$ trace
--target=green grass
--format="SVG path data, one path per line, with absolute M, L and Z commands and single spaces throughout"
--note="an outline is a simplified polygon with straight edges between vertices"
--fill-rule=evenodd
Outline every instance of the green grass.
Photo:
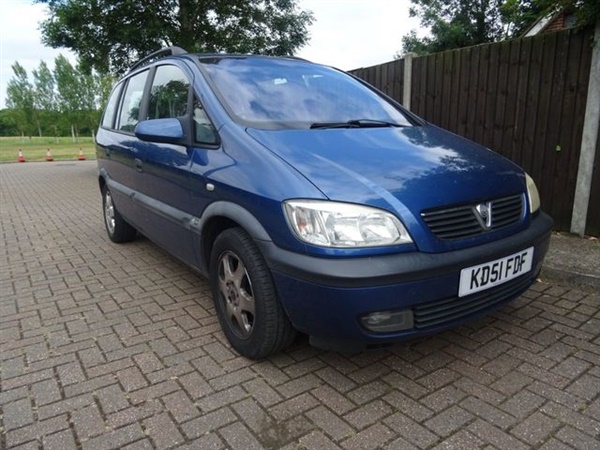
M 46 155 L 46 150 L 50 149 L 52 157 L 56 160 L 76 160 L 80 149 L 87 159 L 95 159 L 95 145 L 90 137 L 80 137 L 79 142 L 73 143 L 71 137 L 45 137 L 41 138 L 37 137 L 27 137 L 23 138 L 19 137 L 0 137 L 0 163 L 17 162 L 19 148 L 21 149 L 27 162 L 40 161 L 45 161 Z

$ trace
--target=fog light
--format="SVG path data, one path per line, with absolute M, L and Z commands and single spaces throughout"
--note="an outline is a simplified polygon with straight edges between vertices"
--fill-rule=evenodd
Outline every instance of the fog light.
M 395 332 L 410 329 L 414 327 L 413 315 L 411 310 L 398 310 L 394 311 L 380 311 L 371 313 L 360 318 L 361 324 L 370 331 L 379 332 Z

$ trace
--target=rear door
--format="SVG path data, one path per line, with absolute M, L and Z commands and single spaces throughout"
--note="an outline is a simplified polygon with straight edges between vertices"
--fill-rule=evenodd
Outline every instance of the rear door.
M 136 169 L 136 161 L 138 157 L 137 139 L 132 132 L 139 121 L 143 95 L 148 81 L 149 70 L 144 70 L 117 85 L 111 95 L 97 135 L 97 150 L 100 169 L 104 169 L 113 199 L 117 208 L 127 221 L 139 229 L 143 225 L 141 208 L 134 200 L 139 187 L 139 173 Z

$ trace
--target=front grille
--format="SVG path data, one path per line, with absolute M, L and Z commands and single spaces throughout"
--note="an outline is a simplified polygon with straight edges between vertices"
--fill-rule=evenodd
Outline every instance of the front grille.
M 510 225 L 518 221 L 522 214 L 522 208 L 523 198 L 520 194 L 516 196 L 514 196 L 496 200 L 492 202 L 492 227 L 496 229 Z
M 435 236 L 441 239 L 453 240 L 466 238 L 478 235 L 485 232 L 494 231 L 518 222 L 523 212 L 523 195 L 515 195 L 476 205 L 466 205 L 457 207 L 425 211 L 421 213 L 422 218 Z M 486 216 L 477 211 L 479 206 L 489 207 L 486 214 L 491 214 L 491 220 L 487 221 Z
M 515 297 L 528 288 L 532 281 L 530 273 L 493 288 L 464 297 L 455 297 L 423 305 L 413 307 L 414 325 L 414 329 L 425 329 L 430 327 L 442 325 L 468 316 L 482 310 L 502 303 Z

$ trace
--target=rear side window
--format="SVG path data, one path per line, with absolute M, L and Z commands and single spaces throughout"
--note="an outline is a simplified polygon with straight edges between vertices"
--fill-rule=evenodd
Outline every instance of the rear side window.
M 122 83 L 119 83 L 113 90 L 108 100 L 102 120 L 101 125 L 103 127 L 110 128 L 114 128 L 115 114 L 117 109 L 119 97 L 122 89 Z
M 139 121 L 139 117 L 142 99 L 148 73 L 147 70 L 130 78 L 126 88 L 119 117 L 118 129 L 122 131 L 132 132 Z
M 157 66 L 151 90 L 148 114 L 148 119 L 175 118 L 183 116 L 187 113 L 190 83 L 184 73 L 178 67 L 170 65 Z

